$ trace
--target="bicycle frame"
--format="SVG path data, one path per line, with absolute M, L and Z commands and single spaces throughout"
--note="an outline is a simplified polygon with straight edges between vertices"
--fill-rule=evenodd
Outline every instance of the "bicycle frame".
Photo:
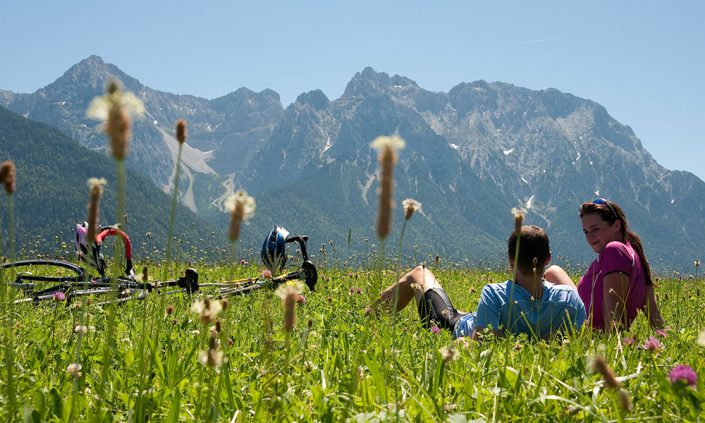
M 183 293 L 189 295 L 207 287 L 219 287 L 219 297 L 228 296 L 243 295 L 265 287 L 276 287 L 290 280 L 303 280 L 311 291 L 315 290 L 318 277 L 316 267 L 308 259 L 305 248 L 305 238 L 296 237 L 291 242 L 298 241 L 302 247 L 302 254 L 305 259 L 300 269 L 272 278 L 252 278 L 216 283 L 199 284 L 199 276 L 196 269 L 185 269 L 184 276 L 175 280 L 147 283 L 124 277 L 111 277 L 105 276 L 90 278 L 83 268 L 72 263 L 59 260 L 26 260 L 2 264 L 0 268 L 7 269 L 37 266 L 53 266 L 70 270 L 74 274 L 62 276 L 35 275 L 27 272 L 19 272 L 10 286 L 21 289 L 25 292 L 26 298 L 16 300 L 16 303 L 29 302 L 37 303 L 46 300 L 53 299 L 56 293 L 62 292 L 67 302 L 81 296 L 114 294 L 118 297 L 117 301 L 124 301 L 134 298 L 133 294 L 139 293 L 138 299 L 144 299 L 148 293 L 156 292 L 160 295 Z M 49 287 L 36 291 L 37 283 L 51 283 Z M 179 289 L 166 292 L 162 290 L 174 287 Z

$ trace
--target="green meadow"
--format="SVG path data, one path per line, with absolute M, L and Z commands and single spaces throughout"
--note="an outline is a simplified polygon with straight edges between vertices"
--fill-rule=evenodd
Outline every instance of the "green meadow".
M 700 373 L 705 368 L 703 279 L 661 279 L 657 293 L 670 329 L 658 334 L 649 329 L 646 317 L 640 315 L 629 330 L 608 336 L 588 330 L 535 342 L 520 335 L 465 342 L 453 341 L 447 332 L 436 333 L 421 326 L 414 306 L 397 315 L 364 316 L 364 309 L 380 286 L 392 282 L 401 272 L 396 270 L 364 270 L 335 267 L 319 269 L 320 279 L 315 293 L 305 292 L 306 302 L 295 307 L 296 323 L 292 331 L 285 331 L 282 301 L 271 289 L 260 289 L 248 295 L 228 298 L 219 313 L 204 320 L 191 306 L 208 292 L 190 296 L 150 294 L 147 299 L 101 305 L 109 296 L 84 297 L 79 300 L 12 304 L 5 303 L 3 345 L 6 363 L 0 383 L 3 420 L 48 421 L 453 421 L 576 420 L 589 421 L 699 420 L 705 399 L 702 379 L 693 386 L 668 380 L 672 368 L 683 363 Z M 505 280 L 508 273 L 434 267 L 458 308 L 474 310 L 483 284 Z M 200 268 L 201 282 L 259 275 L 260 270 L 256 265 Z M 603 357 L 619 380 L 620 388 L 607 388 L 592 364 L 596 357 Z M 6 290 L 10 300 L 20 293 L 16 290 Z M 112 339 L 107 333 L 112 323 Z M 12 387 L 7 384 L 12 371 Z M 160 274 L 157 266 L 150 273 Z

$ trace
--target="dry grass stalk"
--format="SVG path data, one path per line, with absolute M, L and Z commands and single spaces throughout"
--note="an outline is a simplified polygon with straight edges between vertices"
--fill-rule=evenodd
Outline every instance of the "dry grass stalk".
M 111 152 L 115 159 L 120 160 L 124 160 L 129 150 L 129 139 L 131 136 L 131 121 L 129 116 L 122 107 L 116 106 L 110 109 L 108 120 L 105 127 L 105 130 L 111 141 Z
M 106 182 L 104 178 L 90 178 L 88 181 L 89 190 L 88 221 L 87 238 L 88 242 L 93 243 L 97 234 L 97 229 L 99 224 L 100 212 L 100 203 L 103 193 L 103 187 Z
M 521 237 L 521 231 L 523 220 L 525 216 L 526 212 L 523 208 L 512 208 L 512 214 L 514 215 L 515 221 L 514 220 L 515 226 L 515 233 L 517 237 Z
M 617 394 L 621 408 L 626 411 L 630 411 L 632 406 L 628 393 L 622 389 L 612 370 L 603 357 L 598 356 L 594 360 L 592 366 L 594 371 L 598 373 L 602 376 L 604 382 L 604 386 L 609 389 L 614 390 Z
M 397 134 L 389 137 L 385 136 L 377 137 L 372 143 L 372 147 L 378 150 L 378 157 L 380 168 L 379 206 L 378 210 L 376 228 L 377 237 L 384 240 L 390 231 L 392 222 L 392 208 L 394 207 L 393 194 L 393 172 L 397 159 L 397 150 L 404 148 L 405 142 Z
M 381 171 L 380 180 L 380 190 L 378 216 L 376 227 L 378 238 L 386 238 L 391 228 L 392 215 L 391 211 L 393 207 L 393 170 L 396 160 L 396 154 L 389 148 L 385 148 L 379 158 Z
M 305 301 L 305 298 L 301 294 L 305 286 L 299 281 L 290 281 L 281 285 L 275 290 L 275 294 L 281 298 L 284 311 L 284 330 L 289 333 L 294 327 L 296 323 L 296 312 L 295 314 L 296 303 Z
M 291 292 L 283 299 L 284 315 L 284 331 L 288 332 L 292 331 L 295 326 L 296 322 L 296 312 L 295 312 L 297 293 Z
M 181 144 L 185 144 L 187 136 L 187 132 L 186 121 L 183 119 L 178 119 L 176 125 L 176 137 L 177 141 Z
M 243 190 L 240 190 L 229 197 L 226 203 L 226 208 L 230 210 L 231 217 L 228 235 L 231 242 L 235 242 L 239 238 L 241 223 L 250 219 L 254 214 L 256 206 L 254 198 L 250 196 Z
M 9 160 L 5 160 L 0 167 L 0 183 L 4 183 L 6 192 L 8 194 L 13 194 L 16 188 L 16 168 L 13 162 Z

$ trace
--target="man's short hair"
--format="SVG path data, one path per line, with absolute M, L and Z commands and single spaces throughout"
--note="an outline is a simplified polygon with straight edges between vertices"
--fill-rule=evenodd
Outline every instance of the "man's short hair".
M 512 261 L 517 260 L 517 267 L 520 272 L 526 274 L 532 274 L 534 271 L 543 273 L 544 264 L 546 260 L 550 255 L 549 238 L 543 229 L 534 225 L 526 225 L 521 228 L 518 257 L 515 257 L 517 245 L 517 236 L 515 231 L 512 232 L 508 240 L 508 256 Z

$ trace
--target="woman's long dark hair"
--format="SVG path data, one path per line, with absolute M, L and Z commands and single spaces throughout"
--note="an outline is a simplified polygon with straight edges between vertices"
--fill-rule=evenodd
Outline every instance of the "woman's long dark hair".
M 644 253 L 642 242 L 637 234 L 629 229 L 628 222 L 624 213 L 619 205 L 611 201 L 600 199 L 593 202 L 585 202 L 580 207 L 580 217 L 590 214 L 595 214 L 600 215 L 601 219 L 612 225 L 617 220 L 621 221 L 622 242 L 629 242 L 639 256 L 645 275 L 646 285 L 653 285 L 651 273 L 650 265 Z

